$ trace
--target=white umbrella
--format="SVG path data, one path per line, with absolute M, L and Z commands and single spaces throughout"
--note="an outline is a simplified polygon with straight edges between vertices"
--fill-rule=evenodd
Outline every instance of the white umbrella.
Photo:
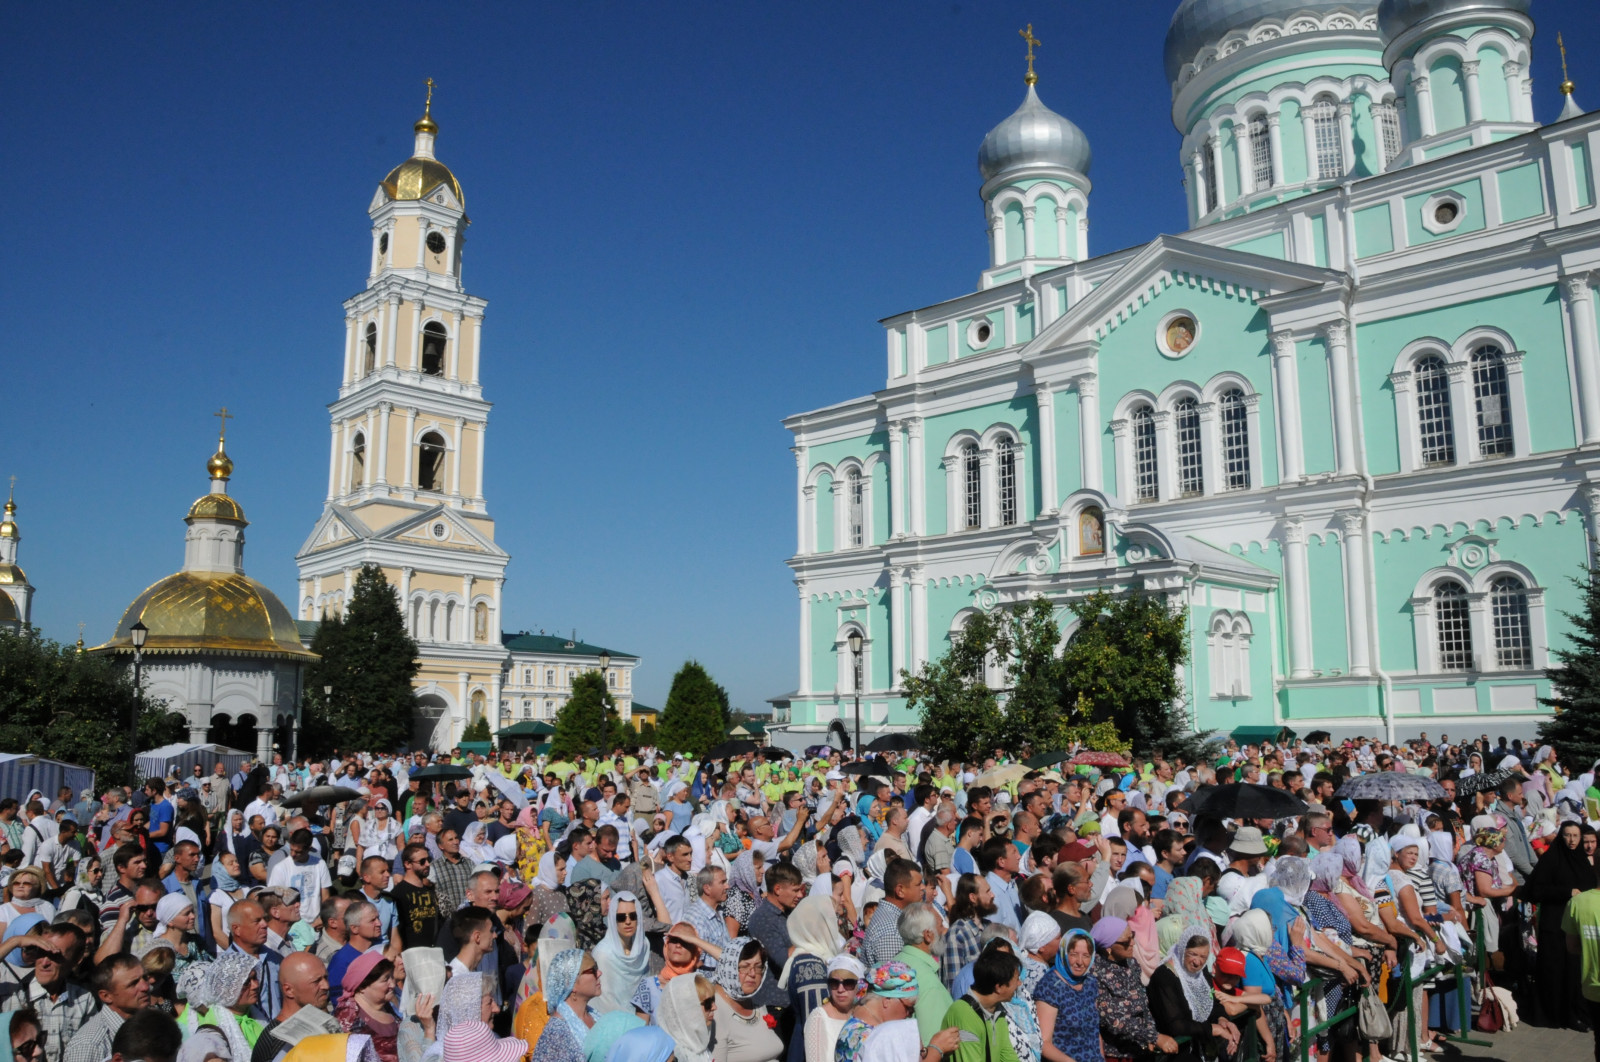
M 483 772 L 483 778 L 520 809 L 528 806 L 528 798 L 519 786 L 512 780 L 505 777 L 498 769 L 486 768 Z

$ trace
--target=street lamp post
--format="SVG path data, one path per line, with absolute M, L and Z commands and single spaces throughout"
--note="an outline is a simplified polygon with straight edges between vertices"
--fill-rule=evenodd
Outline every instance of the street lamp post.
M 853 629 L 847 637 L 848 645 L 853 657 L 855 734 L 854 751 L 859 758 L 861 752 L 861 727 L 860 696 L 862 679 L 861 668 L 861 659 L 864 639 L 861 631 Z
M 134 652 L 134 676 L 135 696 L 131 707 L 129 726 L 129 771 L 130 785 L 136 786 L 138 782 L 136 761 L 137 749 L 137 730 L 142 691 L 142 652 L 148 633 L 148 628 L 142 621 L 138 621 L 128 629 Z
M 609 729 L 605 699 L 609 689 L 606 679 L 607 673 L 611 660 L 611 656 L 608 650 L 601 649 L 598 656 L 599 670 L 602 685 L 601 700 L 601 705 L 603 725 L 603 739 L 609 736 Z

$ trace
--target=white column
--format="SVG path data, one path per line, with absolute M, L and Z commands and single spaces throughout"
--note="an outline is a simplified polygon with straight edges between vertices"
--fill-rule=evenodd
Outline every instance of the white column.
M 1249 120 L 1242 117 L 1234 125 L 1235 154 L 1238 160 L 1239 180 L 1241 197 L 1255 193 L 1252 137 Z
M 1356 676 L 1365 676 L 1371 674 L 1369 649 L 1365 537 L 1362 513 L 1350 509 L 1337 514 L 1341 524 L 1341 543 L 1343 554 L 1348 637 L 1349 641 L 1349 674 Z
M 1469 60 L 1461 64 L 1465 80 L 1466 107 L 1468 124 L 1483 120 L 1483 112 L 1479 76 L 1480 60 Z
M 797 474 L 796 510 L 797 514 L 797 555 L 804 555 L 808 552 L 807 543 L 807 506 L 805 492 L 805 482 L 807 473 L 808 447 L 802 444 L 791 448 L 791 452 L 795 455 Z
M 999 509 L 996 454 L 993 447 L 987 446 L 979 449 L 981 526 L 986 529 L 999 526 Z
M 1205 166 L 1202 151 L 1196 151 L 1190 156 L 1189 163 L 1190 178 L 1193 192 L 1191 203 L 1193 220 L 1197 220 L 1206 213 L 1207 204 L 1205 198 L 1204 178 Z
M 1356 470 L 1356 453 L 1348 345 L 1349 327 L 1345 321 L 1333 321 L 1323 327 L 1328 350 L 1334 409 L 1337 469 L 1340 474 L 1353 474 Z
M 421 332 L 422 324 L 421 319 L 424 308 L 422 299 L 416 299 L 412 303 L 413 314 L 408 343 L 408 361 L 406 367 L 415 372 L 421 372 Z
M 1199 416 L 1202 445 L 1202 460 L 1203 494 L 1216 494 L 1227 489 L 1223 479 L 1222 444 L 1217 402 L 1208 402 L 1199 403 L 1197 410 Z
M 353 589 L 354 576 L 355 574 L 354 569 L 346 567 L 343 572 L 344 578 L 344 587 L 343 602 L 339 613 L 343 615 L 348 608 Z
M 346 314 L 346 340 L 343 382 L 347 385 L 357 379 L 357 371 L 355 367 L 356 333 L 356 320 L 354 314 Z
M 393 408 L 390 402 L 380 402 L 378 409 L 378 440 L 376 458 L 375 476 L 377 485 L 388 486 L 387 465 L 389 449 L 389 425 Z
M 1221 139 L 1220 135 L 1213 134 L 1209 140 L 1211 151 L 1207 163 L 1212 167 L 1216 177 L 1215 182 L 1218 203 L 1211 204 L 1213 209 L 1227 202 L 1227 190 L 1225 184 L 1225 169 L 1223 165 L 1223 159 Z
M 1075 378 L 1074 382 L 1079 396 L 1080 443 L 1082 483 L 1086 489 L 1104 490 L 1103 479 L 1102 438 L 1103 428 L 1100 415 L 1097 375 L 1087 374 Z
M 1077 232 L 1071 232 L 1069 244 L 1068 213 L 1065 203 L 1057 203 L 1054 222 L 1057 232 L 1058 257 L 1076 259 L 1080 257 L 1077 243 Z M 1053 318 L 1054 311 L 1053 299 L 1048 312 L 1041 317 L 1041 323 Z
M 908 532 L 916 537 L 926 533 L 926 469 L 923 421 L 921 417 L 910 417 L 905 423 L 907 435 L 907 450 L 906 459 L 909 466 L 906 471 L 908 511 L 906 525 Z
M 1281 130 L 1280 126 L 1281 116 L 1279 112 L 1273 111 L 1267 114 L 1269 143 L 1271 154 L 1271 173 L 1274 186 L 1280 186 L 1285 183 Z
M 1355 163 L 1355 156 L 1353 132 L 1353 103 L 1348 99 L 1337 104 L 1337 111 L 1340 136 L 1342 167 L 1342 174 L 1348 174 L 1353 170 Z
M 928 657 L 929 636 L 925 570 L 921 565 L 909 567 L 908 574 L 910 605 L 909 611 L 911 627 L 910 640 L 911 658 L 909 670 L 916 675 Z
M 491 630 L 494 634 L 493 643 L 499 644 L 498 634 L 500 630 L 502 611 L 501 607 L 504 582 L 504 578 L 500 577 L 493 580 L 492 607 L 492 617 Z
M 411 612 L 409 603 L 411 583 L 414 572 L 414 568 L 404 566 L 401 570 L 400 593 L 400 602 L 403 616 L 409 628 Z M 409 632 L 415 637 L 416 631 Z
M 418 222 L 417 250 L 415 267 L 419 270 L 424 269 L 427 237 L 431 226 L 429 220 L 425 217 L 419 217 Z
M 999 266 L 1006 260 L 1004 211 L 996 210 L 991 202 L 990 207 L 992 212 L 989 223 L 991 248 L 992 266 Z
M 275 710 L 272 704 L 268 703 L 260 706 L 259 710 L 258 721 L 262 718 L 268 720 L 268 725 L 257 725 L 257 759 L 264 763 L 271 763 L 274 729 L 272 723 L 275 723 Z
M 369 278 L 376 275 L 380 267 L 381 259 L 379 248 L 382 231 L 375 226 L 371 231 L 372 238 L 369 274 Z
M 809 611 L 809 595 L 805 580 L 797 579 L 795 583 L 798 591 L 800 607 L 799 612 L 799 656 L 800 666 L 797 693 L 804 695 L 811 693 L 811 631 Z
M 890 445 L 890 482 L 889 501 L 891 538 L 899 538 L 905 535 L 905 452 L 901 421 L 891 421 L 889 425 Z
M 1416 403 L 1413 392 L 1413 373 L 1407 369 L 1388 374 L 1396 407 L 1399 437 L 1400 472 L 1411 472 L 1421 467 Z
M 1041 514 L 1053 513 L 1059 508 L 1060 496 L 1056 467 L 1055 394 L 1048 385 L 1036 385 L 1035 394 L 1038 412 L 1040 447 L 1040 473 L 1043 495 L 1040 506 Z
M 1178 496 L 1176 477 L 1173 419 L 1172 412 L 1165 410 L 1158 410 L 1153 415 L 1158 471 L 1158 500 L 1164 501 L 1174 499 Z
M 1502 416 L 1510 420 L 1514 456 L 1525 457 L 1531 455 L 1530 426 L 1528 422 L 1529 410 L 1526 398 L 1526 383 L 1523 371 L 1524 351 L 1507 351 L 1502 356 L 1507 378 L 1507 409 L 1502 411 Z
M 330 462 L 328 492 L 327 500 L 331 501 L 338 493 L 339 458 L 341 454 L 340 437 L 340 425 L 336 422 L 331 424 Z
M 376 456 L 373 451 L 376 434 L 376 423 L 377 409 L 369 409 L 366 419 L 364 431 L 364 442 L 366 449 L 366 457 L 362 487 L 369 487 L 374 483 Z
M 1600 442 L 1600 341 L 1590 280 L 1585 274 L 1562 277 L 1562 290 L 1567 302 L 1582 418 L 1582 437 L 1585 444 Z
M 1296 345 L 1292 333 L 1284 330 L 1272 334 L 1277 404 L 1277 430 L 1282 443 L 1283 466 L 1280 479 L 1284 481 L 1299 480 L 1304 474 L 1303 437 L 1301 427 Z
M 462 330 L 463 316 L 460 310 L 453 312 L 452 319 L 452 333 L 448 340 L 449 362 L 447 371 L 449 380 L 459 381 L 460 359 L 460 352 L 463 335 Z
M 1531 114 L 1524 111 L 1524 69 L 1521 64 L 1508 60 L 1502 66 L 1508 94 L 1510 112 L 1514 121 L 1531 121 Z
M 1307 168 L 1308 180 L 1315 181 L 1320 178 L 1316 144 L 1315 121 L 1312 112 L 1314 105 L 1308 105 L 1302 108 L 1301 117 L 1303 128 L 1303 137 Z
M 1035 255 L 1035 229 L 1036 207 L 1026 205 L 1023 209 L 1023 228 L 1024 242 L 1023 257 L 1032 259 Z
M 1309 678 L 1312 672 L 1312 656 L 1309 573 L 1306 533 L 1301 521 L 1297 518 L 1286 521 L 1284 528 L 1285 593 L 1289 638 L 1291 678 Z
M 452 722 L 449 738 L 444 744 L 445 749 L 450 748 L 457 741 L 466 721 L 469 719 L 470 705 L 468 694 L 469 673 L 461 670 L 458 674 L 458 707 Z
M 404 465 L 403 488 L 410 491 L 414 485 L 414 463 L 416 448 L 414 440 L 417 411 L 413 408 L 408 408 L 406 412 L 403 467 Z
M 1446 367 L 1452 414 L 1452 429 L 1457 464 L 1463 465 L 1478 460 L 1480 454 L 1478 442 L 1474 399 L 1469 364 L 1465 362 L 1448 362 Z
M 891 673 L 890 689 L 900 689 L 899 673 L 907 667 L 906 576 L 905 569 L 898 567 L 890 567 Z
M 1411 83 L 1417 106 L 1417 117 L 1419 133 L 1425 138 L 1433 135 L 1437 131 L 1434 113 L 1431 104 L 1431 91 L 1427 75 L 1413 72 Z
M 474 315 L 472 319 L 473 323 L 473 346 L 469 362 L 470 368 L 470 385 L 476 388 L 479 384 L 479 372 L 481 360 L 481 332 L 483 319 L 481 315 Z
M 462 578 L 462 585 L 463 611 L 457 641 L 463 644 L 471 644 L 473 640 L 473 607 L 474 577 L 470 574 L 464 574 Z
M 452 451 L 451 493 L 458 498 L 462 497 L 461 476 L 461 455 L 464 443 L 464 418 L 458 417 L 454 420 L 454 435 Z
M 396 294 L 390 296 L 386 303 L 387 309 L 383 326 L 385 333 L 385 366 L 392 366 L 396 365 L 396 337 L 398 329 L 398 318 L 400 301 L 400 296 Z
M 486 440 L 486 422 L 478 422 L 473 425 L 477 443 L 477 470 L 472 498 L 475 503 L 482 503 L 485 499 L 484 484 L 485 480 Z

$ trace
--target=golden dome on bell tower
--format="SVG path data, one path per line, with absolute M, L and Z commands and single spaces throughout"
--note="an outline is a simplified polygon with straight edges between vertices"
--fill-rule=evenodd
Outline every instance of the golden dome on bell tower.
M 447 186 L 458 203 L 464 206 L 464 195 L 458 182 L 449 168 L 434 156 L 433 143 L 439 127 L 431 117 L 431 98 L 434 86 L 433 80 L 429 78 L 424 114 L 413 126 L 416 136 L 413 155 L 390 172 L 381 183 L 384 190 L 390 199 L 400 201 L 423 199 L 441 185 Z

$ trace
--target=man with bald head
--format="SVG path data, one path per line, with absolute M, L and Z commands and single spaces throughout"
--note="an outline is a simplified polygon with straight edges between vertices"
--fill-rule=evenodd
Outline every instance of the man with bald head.
M 277 1016 L 265 1026 L 251 1054 L 250 1062 L 279 1062 L 292 1046 L 272 1036 L 273 1031 L 287 1020 L 302 1011 L 310 1011 L 300 1021 L 314 1018 L 321 1026 L 320 1033 L 336 1034 L 341 1031 L 337 1021 L 328 1013 L 329 993 L 328 971 L 323 962 L 310 952 L 296 952 L 283 959 L 280 970 L 280 984 L 283 1002 Z

